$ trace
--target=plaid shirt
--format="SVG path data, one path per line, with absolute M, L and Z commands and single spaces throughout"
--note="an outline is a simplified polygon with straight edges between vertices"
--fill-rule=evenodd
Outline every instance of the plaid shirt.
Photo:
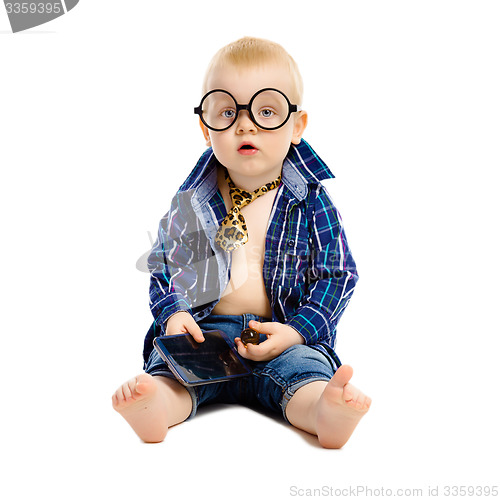
M 272 320 L 291 326 L 303 336 L 306 344 L 334 356 L 335 362 L 341 365 L 334 352 L 336 337 L 336 326 L 352 295 L 358 276 L 346 239 L 341 218 L 320 180 L 334 177 L 330 170 L 303 139 L 298 146 L 292 145 L 283 164 L 281 184 L 277 189 L 266 237 L 263 276 L 266 291 L 272 310 Z M 161 220 L 157 240 L 148 258 L 148 266 L 151 273 L 150 292 L 150 307 L 155 320 L 145 340 L 144 358 L 146 362 L 152 349 L 152 337 L 163 334 L 166 322 L 171 315 L 182 310 L 189 311 L 197 322 L 208 315 L 219 300 L 230 279 L 231 255 L 222 250 L 214 242 L 216 232 L 226 214 L 225 204 L 217 185 L 217 161 L 210 147 L 201 157 L 193 170 L 174 197 L 169 211 Z

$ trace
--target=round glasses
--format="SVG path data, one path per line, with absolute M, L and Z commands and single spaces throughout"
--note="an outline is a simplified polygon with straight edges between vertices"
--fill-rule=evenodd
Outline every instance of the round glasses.
M 233 96 L 227 90 L 216 89 L 209 92 L 203 97 L 199 106 L 194 109 L 194 113 L 199 115 L 204 125 L 215 131 L 223 131 L 229 129 L 236 121 L 241 110 L 247 110 L 251 121 L 260 128 L 266 130 L 274 130 L 283 126 L 288 120 L 292 112 L 300 111 L 299 107 L 291 103 L 285 94 L 278 89 L 270 88 L 264 88 L 255 93 L 248 104 L 238 104 Z

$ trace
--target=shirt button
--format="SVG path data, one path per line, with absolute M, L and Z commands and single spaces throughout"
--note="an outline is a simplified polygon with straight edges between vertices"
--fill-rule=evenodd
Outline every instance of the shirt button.
M 289 240 L 288 242 L 288 246 L 290 246 L 290 247 L 294 246 L 294 242 L 293 240 Z

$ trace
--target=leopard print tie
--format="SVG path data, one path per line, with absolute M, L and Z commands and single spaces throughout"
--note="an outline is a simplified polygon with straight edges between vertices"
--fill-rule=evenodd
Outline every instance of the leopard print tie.
M 281 175 L 275 180 L 257 189 L 251 193 L 236 187 L 230 177 L 226 168 L 225 173 L 225 178 L 229 186 L 233 207 L 223 220 L 216 234 L 215 241 L 225 252 L 230 252 L 243 245 L 248 241 L 248 232 L 245 220 L 241 213 L 241 209 L 259 197 L 272 190 L 278 187 L 281 181 Z

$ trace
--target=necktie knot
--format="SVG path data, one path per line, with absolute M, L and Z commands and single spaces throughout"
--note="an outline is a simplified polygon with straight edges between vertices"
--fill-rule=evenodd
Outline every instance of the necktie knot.
M 233 206 L 222 222 L 217 232 L 215 241 L 224 251 L 229 252 L 245 244 L 248 240 L 248 231 L 244 217 L 241 213 L 241 209 L 256 199 L 270 191 L 278 187 L 281 181 L 281 175 L 275 180 L 260 187 L 252 192 L 247 191 L 236 187 L 229 174 L 226 168 L 225 177 L 229 187 L 229 191 Z

